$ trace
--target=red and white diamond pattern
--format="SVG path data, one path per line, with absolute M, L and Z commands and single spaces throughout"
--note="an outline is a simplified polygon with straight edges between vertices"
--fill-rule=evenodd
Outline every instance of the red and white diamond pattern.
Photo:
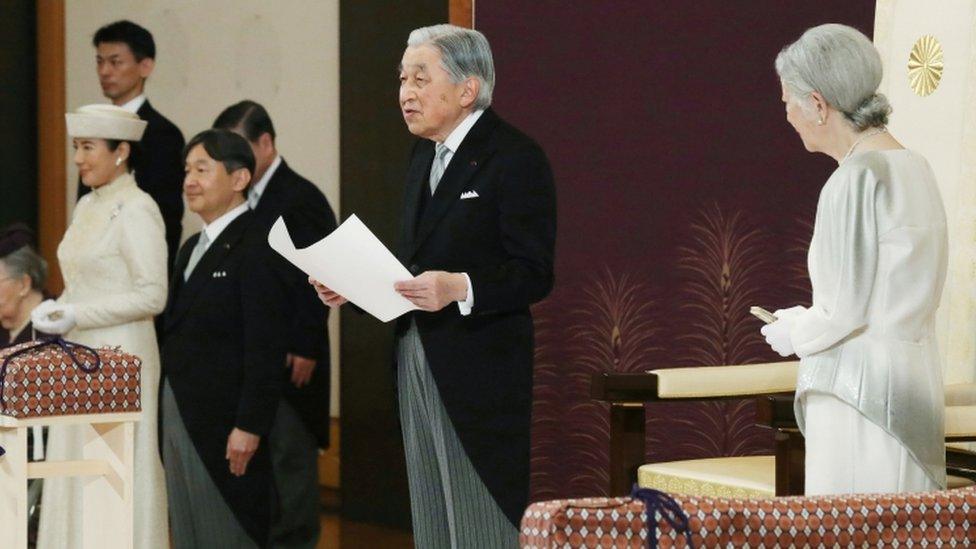
M 140 379 L 141 359 L 117 349 L 105 348 L 96 349 L 102 364 L 94 373 L 88 373 L 81 369 L 67 353 L 59 347 L 50 345 L 14 357 L 7 366 L 3 382 L 3 407 L 0 414 L 20 418 L 67 415 L 140 411 Z M 37 343 L 29 342 L 0 351 L 0 364 L 11 354 Z M 83 349 L 75 349 L 77 360 L 86 361 L 85 366 L 90 369 L 91 354 Z
M 976 547 L 976 486 L 963 489 L 928 493 L 744 499 L 734 498 L 709 498 L 673 495 L 688 516 L 694 547 L 774 547 L 793 548 L 862 547 Z M 521 546 L 528 549 L 557 548 L 644 548 L 647 542 L 646 517 L 643 502 L 629 498 L 584 498 L 534 503 L 526 510 L 521 523 Z M 685 538 L 676 534 L 662 519 L 658 526 L 658 548 L 686 547 Z

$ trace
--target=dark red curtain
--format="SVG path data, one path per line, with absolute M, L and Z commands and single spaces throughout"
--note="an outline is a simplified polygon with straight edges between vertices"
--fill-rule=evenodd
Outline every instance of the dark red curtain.
M 497 74 L 494 108 L 505 118 L 536 138 L 547 151 L 556 175 L 559 205 L 556 288 L 551 297 L 536 307 L 537 349 L 533 444 L 533 498 L 540 499 L 603 494 L 607 485 L 608 414 L 605 407 L 588 399 L 589 374 L 606 370 L 637 371 L 663 367 L 754 363 L 781 359 L 769 351 L 759 335 L 760 323 L 747 314 L 748 306 L 785 307 L 810 300 L 805 261 L 818 192 L 835 165 L 828 157 L 807 153 L 786 120 L 773 62 L 778 51 L 811 26 L 832 21 L 852 25 L 871 35 L 874 1 L 828 0 L 808 3 L 761 0 L 722 2 L 487 0 L 477 2 L 475 26 L 488 36 L 494 51 Z M 755 427 L 751 402 L 648 406 L 648 461 L 771 453 L 771 433 Z

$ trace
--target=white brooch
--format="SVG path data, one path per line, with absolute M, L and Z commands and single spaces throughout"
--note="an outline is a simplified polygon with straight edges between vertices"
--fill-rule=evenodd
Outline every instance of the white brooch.
M 212 274 L 212 278 L 223 278 L 227 276 L 227 272 L 225 271 L 214 271 Z
M 110 215 L 110 219 L 115 219 L 120 213 L 123 206 L 123 204 L 119 202 L 111 212 Z

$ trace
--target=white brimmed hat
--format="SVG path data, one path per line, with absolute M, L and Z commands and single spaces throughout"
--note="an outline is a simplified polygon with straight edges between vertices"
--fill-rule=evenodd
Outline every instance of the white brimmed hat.
M 96 138 L 140 142 L 147 123 L 136 115 L 118 106 L 102 104 L 93 104 L 80 107 L 75 112 L 66 114 L 67 132 L 70 137 L 79 138 Z

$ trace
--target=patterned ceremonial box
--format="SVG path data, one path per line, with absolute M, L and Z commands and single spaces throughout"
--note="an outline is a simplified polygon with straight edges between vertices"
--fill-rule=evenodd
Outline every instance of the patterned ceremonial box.
M 522 519 L 520 544 L 524 548 L 640 548 L 649 547 L 744 548 L 773 547 L 792 548 L 865 547 L 970 547 L 976 545 L 976 486 L 962 489 L 927 493 L 741 499 L 668 495 L 652 490 L 639 490 L 634 497 L 558 500 L 536 503 L 529 506 Z M 655 518 L 650 525 L 647 520 L 648 513 Z
M 140 379 L 141 359 L 116 348 L 93 348 L 57 339 L 30 342 L 0 350 L 0 415 L 21 418 L 84 414 L 132 412 L 140 410 Z

